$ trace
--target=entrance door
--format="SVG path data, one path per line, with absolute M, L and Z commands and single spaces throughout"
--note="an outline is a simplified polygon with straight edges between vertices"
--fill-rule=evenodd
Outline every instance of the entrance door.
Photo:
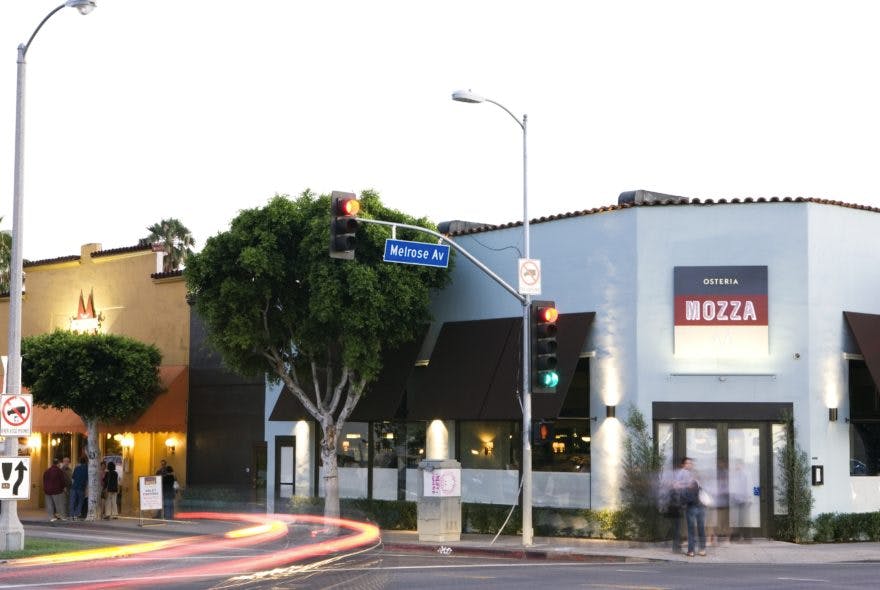
M 295 436 L 275 436 L 275 484 L 274 486 L 276 499 L 288 499 L 294 497 L 295 485 Z
M 707 511 L 707 534 L 722 536 L 739 534 L 745 537 L 767 536 L 770 511 L 769 476 L 769 425 L 762 423 L 751 424 L 719 422 L 705 423 L 681 422 L 676 425 L 674 447 L 680 451 L 676 456 L 687 456 L 694 459 L 696 473 L 701 484 L 713 499 L 713 505 Z

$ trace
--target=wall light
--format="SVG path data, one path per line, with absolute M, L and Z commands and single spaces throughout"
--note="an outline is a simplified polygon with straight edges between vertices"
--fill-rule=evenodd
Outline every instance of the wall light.
M 170 437 L 165 440 L 165 445 L 169 453 L 174 456 L 177 444 L 177 441 L 175 437 Z
M 131 434 L 127 434 L 122 437 L 121 442 L 121 447 L 130 449 L 134 447 L 134 438 Z
M 834 407 L 833 408 L 829 408 L 829 421 L 832 422 L 836 422 L 838 419 L 838 408 Z
M 33 450 L 39 450 L 41 447 L 41 434 L 31 434 L 28 438 L 28 447 Z
M 609 405 L 607 406 L 606 407 L 606 418 L 615 418 L 616 416 L 616 406 L 614 405 Z

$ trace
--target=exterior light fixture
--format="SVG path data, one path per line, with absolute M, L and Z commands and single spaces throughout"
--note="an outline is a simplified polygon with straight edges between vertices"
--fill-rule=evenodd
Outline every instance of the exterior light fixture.
M 829 408 L 829 421 L 832 422 L 836 422 L 838 419 L 838 408 L 834 407 L 835 408 Z
M 170 455 L 174 455 L 176 450 L 177 442 L 176 438 L 172 436 L 166 439 L 165 445 Z
M 96 2 L 93 0 L 68 0 L 65 4 L 66 7 L 72 7 L 77 9 L 81 15 L 86 15 L 90 13 L 96 6 Z
M 610 405 L 606 406 L 606 418 L 615 418 L 616 416 L 616 405 Z

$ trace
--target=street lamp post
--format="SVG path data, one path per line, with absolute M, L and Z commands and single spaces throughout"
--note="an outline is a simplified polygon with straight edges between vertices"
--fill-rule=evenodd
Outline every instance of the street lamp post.
M 66 7 L 76 8 L 84 16 L 97 6 L 94 0 L 67 0 L 49 13 L 38 25 L 26 43 L 19 45 L 17 51 L 17 75 L 13 205 L 12 244 L 10 267 L 10 291 L 6 385 L 6 394 L 21 394 L 21 324 L 23 273 L 22 260 L 22 232 L 24 121 L 26 54 L 37 33 L 54 14 Z M 24 531 L 17 512 L 17 500 L 4 500 L 0 509 L 0 550 L 21 550 L 24 546 Z M 3 456 L 14 457 L 18 455 L 18 437 L 8 436 L 5 441 Z
M 527 547 L 533 545 L 532 506 L 532 458 L 531 437 L 532 417 L 529 342 L 530 309 L 531 299 L 530 294 L 524 294 L 522 301 L 523 308 L 522 331 L 522 410 L 523 418 L 522 439 L 522 544 Z M 503 105 L 495 101 L 475 94 L 469 90 L 459 90 L 452 94 L 453 100 L 466 103 L 478 103 L 487 102 L 497 106 L 506 112 L 515 120 L 522 130 L 523 222 L 523 258 L 530 259 L 530 246 L 527 181 L 527 115 L 524 113 L 521 120 Z

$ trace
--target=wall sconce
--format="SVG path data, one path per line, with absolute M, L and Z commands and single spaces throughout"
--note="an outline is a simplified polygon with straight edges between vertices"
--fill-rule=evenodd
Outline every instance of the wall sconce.
M 616 406 L 614 405 L 609 405 L 607 406 L 606 407 L 606 418 L 615 418 L 616 416 Z
M 165 445 L 170 455 L 174 455 L 175 453 L 177 442 L 176 438 L 170 437 L 165 441 Z
M 829 408 L 829 421 L 832 422 L 836 422 L 838 419 L 838 408 L 834 407 L 833 408 Z
M 121 442 L 121 446 L 124 448 L 131 449 L 134 445 L 134 439 L 132 435 L 128 434 L 122 437 Z
M 41 436 L 38 434 L 31 434 L 28 438 L 28 447 L 33 450 L 39 450 L 41 447 Z
M 61 444 L 61 439 L 60 437 L 58 438 L 51 438 L 50 441 L 50 446 L 55 447 Z
M 811 482 L 813 486 L 818 486 L 824 484 L 824 465 L 811 465 Z
M 486 456 L 490 456 L 493 454 L 494 448 L 494 442 L 490 441 L 485 443 L 484 442 L 483 454 Z

